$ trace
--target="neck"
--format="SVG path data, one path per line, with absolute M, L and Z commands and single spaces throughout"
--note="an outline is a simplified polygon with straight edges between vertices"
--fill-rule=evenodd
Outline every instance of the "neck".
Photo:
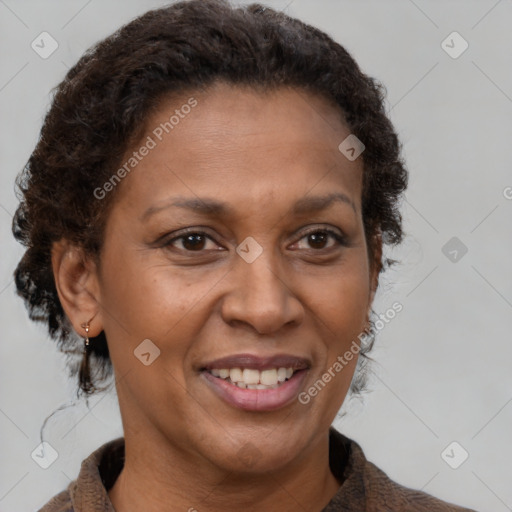
M 327 433 L 308 448 L 306 453 L 277 471 L 263 474 L 239 473 L 221 469 L 210 462 L 172 445 L 165 438 L 131 435 L 125 430 L 125 463 L 122 471 L 108 494 L 116 512 L 133 512 L 143 510 L 147 512 L 159 512 L 179 510 L 194 512 L 222 512 L 232 509 L 233 503 L 247 512 L 261 512 L 271 510 L 290 512 L 298 509 L 311 510 L 322 510 L 337 492 L 340 484 L 329 469 L 329 437 Z

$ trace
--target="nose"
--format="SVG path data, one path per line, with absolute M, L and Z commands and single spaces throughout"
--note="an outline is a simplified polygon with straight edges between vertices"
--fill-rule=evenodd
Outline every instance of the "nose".
M 298 325 L 302 322 L 304 311 L 303 305 L 293 291 L 294 284 L 287 281 L 275 264 L 272 263 L 271 258 L 264 256 L 272 251 L 266 250 L 254 262 L 248 263 L 237 256 L 234 272 L 230 272 L 233 285 L 229 292 L 224 298 L 221 309 L 223 320 L 231 326 L 248 326 L 260 334 L 274 334 L 285 326 Z

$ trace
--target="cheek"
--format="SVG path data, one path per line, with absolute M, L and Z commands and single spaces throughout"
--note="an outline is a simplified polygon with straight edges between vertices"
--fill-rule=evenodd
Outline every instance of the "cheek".
M 106 253 L 102 286 L 102 306 L 104 310 L 104 328 L 106 333 L 113 362 L 122 372 L 134 368 L 137 373 L 141 370 L 139 362 L 132 355 L 143 340 L 150 339 L 161 352 L 156 361 L 167 368 L 173 368 L 174 375 L 178 380 L 183 381 L 182 371 L 183 363 L 190 348 L 190 342 L 200 330 L 202 325 L 206 322 L 204 306 L 208 301 L 208 295 L 223 274 L 212 271 L 201 273 L 163 263 L 149 265 L 135 254 L 121 258 L 112 251 L 110 259 Z
M 147 415 L 152 414 L 150 404 L 145 402 L 148 396 L 158 397 L 167 401 L 172 410 L 180 410 L 187 405 L 185 390 L 186 386 L 185 363 L 193 340 L 205 321 L 200 315 L 202 311 L 201 302 L 215 283 L 213 276 L 192 280 L 192 273 L 165 264 L 151 265 L 135 257 L 110 259 L 112 264 L 104 266 L 105 270 L 102 288 L 102 304 L 105 320 L 104 325 L 112 361 L 116 371 L 116 377 L 122 381 L 120 392 L 138 402 L 141 408 L 147 408 Z M 144 347 L 144 352 L 150 351 L 150 364 L 146 365 L 138 356 L 143 353 L 140 347 Z M 158 354 L 154 359 L 152 354 Z
M 174 327 L 182 318 L 188 314 L 214 284 L 214 276 L 205 273 L 199 276 L 197 272 L 186 268 L 174 267 L 164 261 L 155 264 L 135 253 L 131 254 L 127 253 L 122 257 L 113 250 L 105 254 L 104 276 L 102 288 L 102 305 L 121 323 L 136 331 L 139 336 L 160 336 Z
M 343 269 L 343 273 L 338 274 L 325 284 L 324 289 L 316 291 L 316 314 L 320 319 L 316 327 L 322 332 L 323 350 L 320 355 L 319 366 L 303 398 L 310 400 L 313 410 L 312 414 L 330 421 L 342 405 L 348 392 L 357 365 L 360 343 L 360 336 L 365 327 L 368 310 L 370 306 L 369 299 L 369 279 L 366 266 L 360 263 Z
M 369 306 L 370 287 L 368 272 L 366 265 L 360 263 L 350 266 L 340 267 L 339 272 L 335 270 L 320 283 L 317 281 L 308 285 L 310 301 L 314 308 L 315 314 L 321 318 L 337 339 L 357 334 L 364 328 Z

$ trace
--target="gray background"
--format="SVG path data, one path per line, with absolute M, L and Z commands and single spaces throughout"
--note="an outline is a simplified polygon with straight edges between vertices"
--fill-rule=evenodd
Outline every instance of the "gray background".
M 351 52 L 365 72 L 381 80 L 388 89 L 388 110 L 403 143 L 411 180 L 403 207 L 406 241 L 394 254 L 403 263 L 383 276 L 374 310 L 384 313 L 395 300 L 403 303 L 404 310 L 380 332 L 374 356 L 378 360 L 364 404 L 354 399 L 344 405 L 348 414 L 334 425 L 361 444 L 368 458 L 399 482 L 476 510 L 498 512 L 512 510 L 512 379 L 511 375 L 512 279 L 512 199 L 512 144 L 512 0 L 449 1 L 403 0 L 368 1 L 330 0 L 291 0 L 266 2 L 326 31 Z M 11 218 L 17 203 L 13 189 L 14 179 L 33 149 L 50 99 L 49 92 L 88 47 L 140 13 L 164 3 L 156 0 L 24 1 L 0 0 L 0 104 L 2 129 L 0 143 L 0 235 L 1 251 L 0 274 L 0 511 L 18 512 L 37 509 L 78 475 L 81 461 L 102 443 L 123 434 L 114 393 L 92 398 L 90 411 L 81 403 L 57 413 L 49 422 L 44 436 L 58 452 L 58 459 L 45 471 L 29 456 L 39 443 L 39 430 L 46 415 L 74 398 L 75 384 L 67 379 L 63 360 L 41 326 L 30 323 L 21 300 L 15 296 L 11 273 L 23 252 L 10 233 Z M 43 59 L 32 50 L 31 43 L 42 31 L 48 31 L 60 46 L 49 58 Z M 455 60 L 444 51 L 440 43 L 455 30 L 469 43 L 469 48 Z M 455 440 L 470 454 L 458 469 L 451 469 L 440 454 Z M 454 235 L 467 247 L 468 253 L 453 263 L 441 249 Z M 455 461 L 461 453 L 459 448 L 450 454 Z

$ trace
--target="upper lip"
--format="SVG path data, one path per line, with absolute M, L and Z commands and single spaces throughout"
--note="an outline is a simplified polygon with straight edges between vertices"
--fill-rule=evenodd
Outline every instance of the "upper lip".
M 278 354 L 271 356 L 260 356 L 246 353 L 242 353 L 219 358 L 202 365 L 201 370 L 244 368 L 261 370 L 284 367 L 296 370 L 306 369 L 311 367 L 311 363 L 307 358 L 285 354 Z

